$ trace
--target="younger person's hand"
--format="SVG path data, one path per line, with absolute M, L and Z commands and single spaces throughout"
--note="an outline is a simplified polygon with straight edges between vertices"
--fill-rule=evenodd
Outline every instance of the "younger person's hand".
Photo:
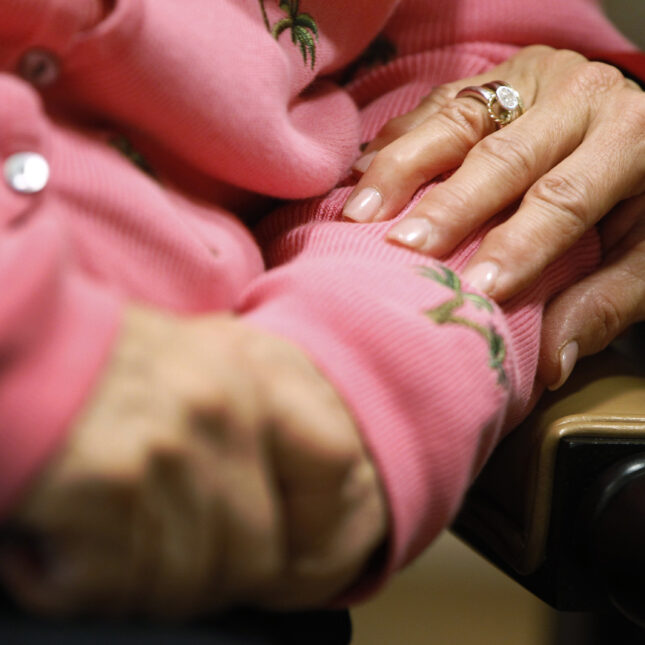
M 127 313 L 122 334 L 104 378 L 62 450 L 13 515 L 14 535 L 31 539 L 4 552 L 2 571 L 9 588 L 28 608 L 51 613 L 83 611 L 120 614 L 133 611 L 164 615 L 188 615 L 238 603 L 275 607 L 321 606 L 353 583 L 386 535 L 385 508 L 377 476 L 352 420 L 338 395 L 301 351 L 289 343 L 252 328 L 227 315 L 182 319 L 149 310 L 133 308 Z
M 465 270 L 464 277 L 470 284 L 502 303 L 535 281 L 547 265 L 565 253 L 590 228 L 599 223 L 606 261 L 598 272 L 563 293 L 546 313 L 540 374 L 546 385 L 561 385 L 578 357 L 600 350 L 630 324 L 645 317 L 645 93 L 613 66 L 588 60 L 575 52 L 534 45 L 482 76 L 459 80 L 434 89 L 416 109 L 389 122 L 354 166 L 363 174 L 345 207 L 345 216 L 358 221 L 381 221 L 394 217 L 425 182 L 458 167 L 452 176 L 429 191 L 388 233 L 389 240 L 440 258 L 497 213 L 521 199 L 517 212 L 487 234 Z M 527 112 L 498 131 L 484 104 L 472 98 L 454 98 L 461 88 L 495 80 L 509 82 L 522 96 Z

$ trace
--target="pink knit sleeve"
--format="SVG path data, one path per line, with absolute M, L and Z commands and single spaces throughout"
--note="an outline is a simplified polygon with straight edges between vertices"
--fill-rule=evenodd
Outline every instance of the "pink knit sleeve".
M 19 178 L 12 181 L 9 165 L 16 155 L 27 152 L 50 161 L 51 181 L 57 181 L 58 169 L 52 158 L 52 143 L 38 97 L 29 86 L 9 76 L 0 74 L 0 158 L 5 161 L 5 176 L 0 178 L 0 511 L 4 512 L 58 446 L 101 368 L 118 327 L 120 304 L 116 295 L 102 288 L 90 277 L 77 270 L 69 249 L 63 210 L 52 205 L 50 187 L 44 184 L 39 192 L 22 192 Z
M 0 157 L 3 171 L 0 178 L 0 516 L 4 517 L 22 492 L 58 450 L 99 380 L 118 333 L 123 304 L 133 302 L 186 314 L 231 310 L 242 289 L 265 269 L 258 247 L 245 226 L 225 209 L 188 197 L 148 175 L 112 146 L 113 134 L 58 122 L 43 110 L 41 98 L 32 86 L 13 76 L 0 73 Z M 46 163 L 50 174 L 30 178 L 29 166 L 21 170 L 20 155 L 27 154 L 41 169 Z
M 536 284 L 500 308 L 462 281 L 459 275 L 487 230 L 511 215 L 504 212 L 440 262 L 384 242 L 384 234 L 393 223 L 359 225 L 342 221 L 341 209 L 352 187 L 337 188 L 324 198 L 284 207 L 265 222 L 258 233 L 271 270 L 257 280 L 245 295 L 241 310 L 248 321 L 283 335 L 304 348 L 345 399 L 376 464 L 385 489 L 391 520 L 386 563 L 356 594 L 373 591 L 387 576 L 413 559 L 452 521 L 467 489 L 498 441 L 528 413 L 542 390 L 536 376 L 543 307 L 550 297 L 595 268 L 601 255 L 595 230 L 588 233 L 564 256 L 547 269 Z M 435 85 L 480 74 L 514 54 L 519 46 L 538 42 L 588 51 L 590 34 L 610 50 L 627 51 L 633 48 L 604 18 L 597 3 L 587 0 L 529 0 L 520 3 L 513 0 L 404 0 L 384 32 L 395 44 L 399 55 L 387 67 L 361 73 L 347 88 L 361 108 L 362 141 L 369 141 L 388 119 L 411 110 Z
M 56 54 L 61 62 L 61 79 L 46 93 L 50 101 L 118 124 L 140 149 L 156 158 L 158 170 L 184 175 L 193 186 L 196 177 L 206 177 L 258 193 L 286 198 L 300 198 L 322 193 L 336 185 L 358 150 L 358 112 L 349 95 L 328 78 L 361 53 L 384 24 L 398 0 L 356 0 L 352 3 L 309 0 L 299 13 L 307 28 L 300 47 L 289 29 L 277 30 L 278 23 L 290 20 L 276 0 L 189 0 L 115 0 L 109 13 L 96 27 L 62 38 L 45 24 L 24 38 Z M 70 13 L 79 3 L 74 0 L 22 0 L 23 14 L 33 14 L 28 5 L 43 4 Z M 14 5 L 9 17 L 21 21 L 20 13 Z M 174 161 L 172 168 L 163 168 L 163 158 Z M 3 30 L 0 6 L 0 37 Z
M 590 270 L 598 260 L 598 246 L 594 231 L 545 273 L 536 286 L 500 309 L 459 279 L 459 272 L 476 248 L 483 232 L 468 241 L 442 263 L 383 242 L 389 223 L 361 225 L 343 222 L 340 211 L 349 191 L 343 187 L 323 199 L 290 206 L 276 213 L 260 230 L 273 269 L 257 279 L 245 295 L 240 310 L 247 321 L 284 336 L 304 349 L 333 383 L 348 405 L 376 464 L 387 494 L 391 523 L 388 558 L 380 580 L 410 561 L 453 519 L 466 490 L 503 433 L 525 416 L 540 389 L 535 382 L 542 309 L 548 297 Z

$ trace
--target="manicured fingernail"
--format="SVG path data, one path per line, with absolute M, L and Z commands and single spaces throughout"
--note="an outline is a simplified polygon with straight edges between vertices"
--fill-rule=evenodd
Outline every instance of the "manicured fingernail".
M 376 214 L 381 207 L 383 202 L 381 194 L 375 188 L 364 188 L 352 199 L 346 204 L 343 213 L 344 216 L 358 222 L 366 222 L 374 218 Z
M 361 157 L 354 163 L 353 168 L 361 173 L 365 173 L 366 172 L 377 153 L 377 151 L 373 151 Z
M 568 379 L 572 372 L 577 360 L 579 352 L 579 344 L 575 341 L 569 341 L 560 352 L 559 358 L 560 362 L 560 378 L 555 384 L 548 387 L 551 391 L 559 389 Z
M 415 249 L 420 249 L 427 246 L 431 238 L 433 232 L 431 223 L 426 218 L 410 217 L 400 221 L 387 232 L 387 238 L 408 247 Z
M 464 272 L 463 279 L 476 289 L 485 293 L 490 293 L 494 287 L 500 272 L 498 265 L 492 262 L 487 261 L 476 265 Z

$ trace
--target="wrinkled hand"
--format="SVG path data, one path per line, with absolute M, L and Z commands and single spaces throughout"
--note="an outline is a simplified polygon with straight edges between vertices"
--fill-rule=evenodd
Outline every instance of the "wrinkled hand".
M 126 315 L 123 332 L 102 382 L 63 450 L 15 513 L 12 526 L 18 537 L 29 538 L 30 554 L 13 549 L 4 555 L 4 577 L 17 597 L 30 608 L 49 613 L 84 611 L 119 614 L 132 611 L 181 616 L 239 603 L 288 608 L 323 605 L 353 582 L 385 536 L 385 509 L 377 477 L 353 423 L 337 394 L 301 351 L 285 341 L 256 330 L 227 315 L 184 319 L 134 307 Z
M 446 171 L 459 167 L 451 177 L 431 190 L 387 233 L 390 240 L 440 258 L 495 214 L 521 198 L 521 205 L 512 217 L 489 232 L 466 268 L 466 279 L 501 303 L 532 283 L 547 265 L 563 254 L 590 228 L 602 220 L 600 228 L 606 261 L 596 273 L 562 293 L 546 310 L 540 374 L 545 384 L 558 385 L 566 379 L 577 357 L 599 351 L 631 323 L 645 318 L 645 93 L 612 66 L 587 60 L 575 52 L 534 45 L 521 51 L 518 55 L 484 75 L 437 87 L 413 112 L 389 121 L 354 167 L 364 173 L 345 206 L 345 215 L 359 221 L 380 221 L 396 216 L 422 184 Z M 521 93 L 527 112 L 497 132 L 483 104 L 471 98 L 454 99 L 460 88 L 500 79 L 509 83 Z

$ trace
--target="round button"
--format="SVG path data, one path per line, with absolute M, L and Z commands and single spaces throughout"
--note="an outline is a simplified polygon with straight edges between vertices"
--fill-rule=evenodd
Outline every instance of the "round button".
M 4 176 L 9 186 L 18 193 L 31 194 L 39 192 L 47 185 L 50 173 L 49 164 L 43 156 L 37 153 L 31 152 L 20 152 L 14 154 L 7 158 L 4 164 Z
M 56 82 L 60 74 L 60 65 L 58 57 L 51 52 L 43 49 L 34 48 L 28 51 L 23 55 L 18 65 L 18 72 L 21 77 L 37 87 L 46 87 L 51 85 Z

